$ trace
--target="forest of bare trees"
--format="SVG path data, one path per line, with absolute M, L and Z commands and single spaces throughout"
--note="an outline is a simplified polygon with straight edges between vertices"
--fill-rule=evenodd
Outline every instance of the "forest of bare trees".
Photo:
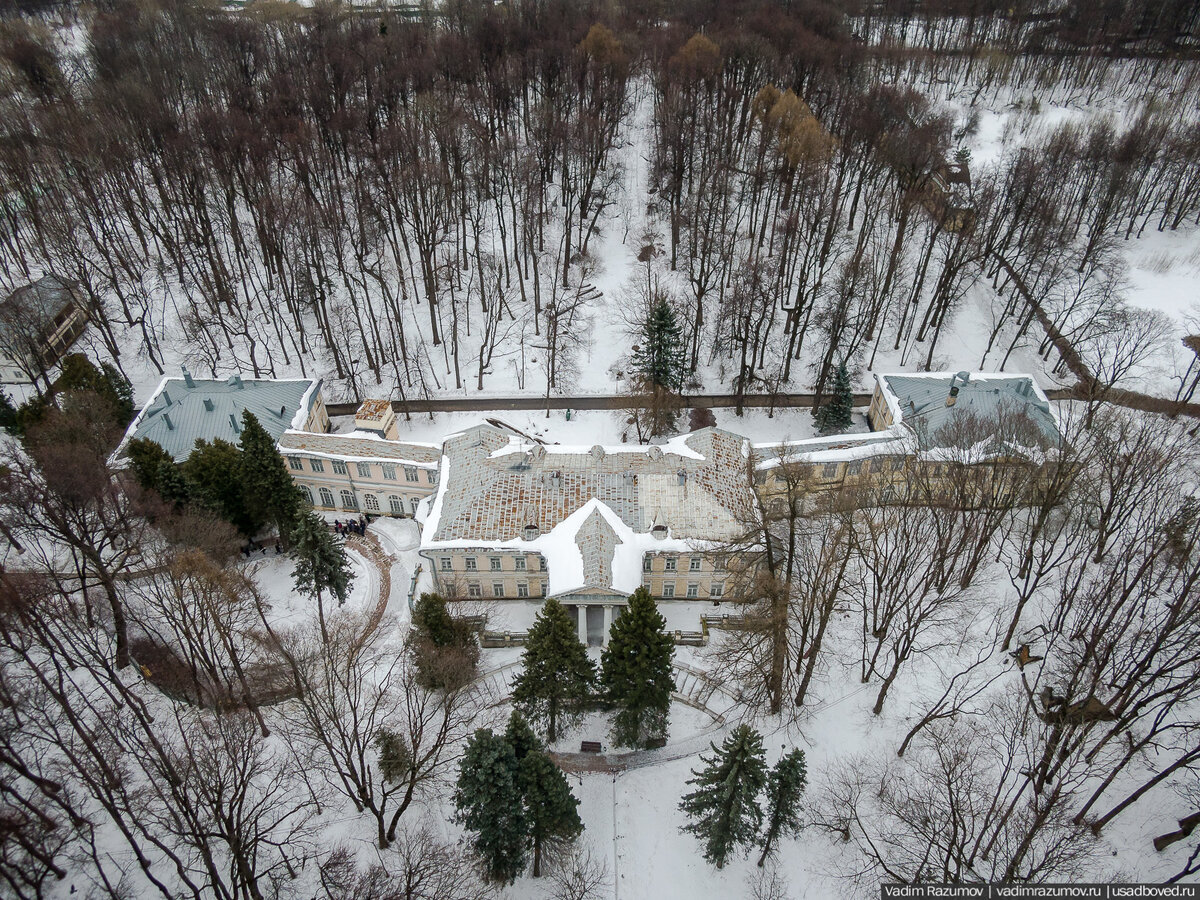
M 986 362 L 1001 365 L 1018 346 L 1036 345 L 1035 303 L 1081 347 L 1100 338 L 1113 318 L 1130 315 L 1122 300 L 1121 241 L 1193 222 L 1200 211 L 1200 127 L 1183 103 L 1199 78 L 1192 54 L 1193 12 L 1130 2 L 1102 34 L 1078 34 L 1073 7 L 1054 16 L 994 3 L 948 4 L 945 17 L 893 3 L 845 10 L 824 3 L 679 5 L 667 19 L 655 4 L 453 3 L 426 19 L 321 4 L 310 10 L 259 5 L 228 15 L 194 3 L 114 3 L 8 19 L 0 31 L 5 125 L 0 160 L 5 288 L 49 272 L 81 286 L 104 353 L 123 365 L 161 371 L 179 360 L 205 371 L 320 374 L 346 397 L 387 389 L 400 399 L 516 376 L 520 387 L 551 392 L 572 384 L 596 310 L 591 280 L 604 273 L 606 240 L 652 260 L 686 331 L 689 366 L 739 393 L 802 387 L 824 392 L 838 363 L 868 369 L 882 349 L 909 366 L 935 366 L 964 291 L 989 279 L 997 290 Z M 1037 84 L 1043 98 L 1121 95 L 1133 75 L 1140 87 L 1125 118 L 1039 131 L 947 193 L 942 181 L 975 125 L 974 103 Z M 1117 55 L 1105 41 L 1132 48 L 1135 34 L 1177 51 Z M 957 85 L 956 106 L 942 102 L 946 82 Z
M 7 291 L 47 273 L 79 285 L 102 353 L 121 368 L 324 375 L 331 399 L 382 392 L 400 399 L 491 385 L 512 368 L 521 389 L 547 396 L 577 384 L 591 342 L 607 242 L 626 246 L 641 264 L 632 275 L 677 314 L 689 373 L 740 394 L 804 387 L 827 393 L 840 363 L 861 371 L 883 354 L 911 368 L 937 368 L 967 294 L 984 290 L 990 367 L 1029 347 L 1065 371 L 1045 324 L 1067 336 L 1096 382 L 1087 409 L 1066 415 L 1054 473 L 1032 493 L 1028 467 L 933 487 L 914 476 L 907 504 L 873 493 L 812 499 L 802 474 L 784 469 L 784 498 L 746 513 L 747 534 L 732 550 L 759 563 L 744 613 L 710 660 L 750 709 L 802 728 L 836 672 L 849 671 L 876 717 L 909 708 L 905 734 L 823 776 L 808 825 L 855 849 L 861 879 L 1058 881 L 1093 872 L 1098 836 L 1143 799 L 1171 789 L 1197 814 L 1197 701 L 1200 690 L 1200 507 L 1180 487 L 1196 483 L 1195 435 L 1182 423 L 1114 410 L 1101 402 L 1168 338 L 1161 314 L 1126 304 L 1124 246 L 1151 232 L 1191 228 L 1200 220 L 1197 12 L 1186 2 L 1059 3 L 587 2 L 454 0 L 420 13 L 260 2 L 235 11 L 194 2 L 26 3 L 0 21 L 0 284 Z M 430 690 L 386 621 L 338 611 L 321 630 L 273 626 L 254 581 L 229 568 L 238 538 L 209 514 L 169 509 L 115 472 L 109 456 L 117 436 L 92 395 L 68 396 L 0 456 L 0 526 L 23 544 L 20 571 L 0 571 L 0 884 L 16 898 L 42 898 L 67 877 L 93 897 L 488 897 L 470 858 L 421 817 L 422 802 L 444 788 L 462 741 L 490 715 L 474 683 Z M 1032 93 L 1044 104 L 1115 100 L 1128 115 L 1041 126 L 981 166 L 965 150 L 977 105 Z M 151 680 L 137 645 L 171 645 L 171 684 Z M 604 880 L 579 861 L 556 875 L 565 897 Z M 331 809 L 347 810 L 346 843 L 327 841 L 314 824 Z M 362 843 L 379 849 L 378 862 L 360 866 Z
M 805 480 L 806 467 L 784 463 L 783 493 L 766 505 L 731 552 L 759 555 L 755 603 L 711 656 L 715 669 L 739 685 L 748 704 L 805 724 L 821 713 L 822 686 L 855 672 L 879 716 L 889 704 L 908 704 L 910 729 L 889 735 L 885 754 L 864 752 L 831 773 L 812 822 L 857 846 L 862 874 L 901 881 L 1069 881 L 1095 869 L 1098 835 L 1155 788 L 1169 783 L 1186 792 L 1188 774 L 1200 760 L 1194 707 L 1200 691 L 1200 606 L 1197 502 L 1182 488 L 1198 473 L 1194 429 L 1159 418 L 1108 408 L 1092 417 L 1081 408 L 1066 418 L 1053 474 L 1034 483 L 1035 463 L 1005 464 L 1000 485 L 989 467 L 963 466 L 954 479 L 927 486 L 915 475 L 905 503 L 874 486 L 814 496 Z M 985 481 L 992 502 L 973 503 Z M 897 682 L 910 685 L 899 702 L 891 697 Z M 1165 816 L 1153 819 L 1171 833 L 1174 822 Z

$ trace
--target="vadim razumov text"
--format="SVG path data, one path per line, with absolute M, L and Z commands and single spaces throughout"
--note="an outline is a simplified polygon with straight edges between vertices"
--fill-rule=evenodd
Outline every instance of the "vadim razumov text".
M 881 885 L 880 900 L 925 900 L 935 898 L 949 898 L 953 900 L 1034 900 L 1038 898 L 1075 898 L 1101 900 L 1115 900 L 1122 897 L 1131 900 L 1151 900 L 1156 897 L 1165 900 L 1185 900 L 1189 898 L 1200 900 L 1200 885 L 1104 884 L 1054 885 L 953 885 L 924 884 L 920 885 Z

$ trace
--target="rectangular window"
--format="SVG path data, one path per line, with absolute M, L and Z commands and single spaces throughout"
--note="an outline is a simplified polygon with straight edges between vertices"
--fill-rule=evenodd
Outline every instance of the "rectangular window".
M 520 582 L 517 586 L 517 594 L 518 598 L 525 598 L 529 597 L 529 587 L 527 582 Z
M 290 457 L 288 459 L 290 469 L 297 471 L 303 471 L 303 466 L 301 458 L 297 457 Z
M 493 582 L 492 587 L 492 595 L 496 598 L 503 598 L 505 595 L 503 582 Z
M 686 594 L 686 598 L 697 598 L 699 586 L 697 583 L 689 583 L 687 587 Z
M 468 583 L 468 597 L 475 598 L 481 597 L 481 588 L 479 583 L 473 581 Z
M 418 498 L 410 498 L 410 506 L 411 512 L 414 516 L 417 513 L 419 502 Z
M 348 475 L 348 469 L 345 461 L 335 460 L 332 463 L 332 469 L 335 474 L 344 475 Z
M 894 472 L 902 470 L 904 467 L 904 458 L 900 456 L 894 456 L 891 461 L 891 470 Z
M 713 567 L 714 571 L 725 571 L 726 567 L 726 558 L 722 556 L 718 556 L 713 559 Z
M 883 470 L 883 459 L 878 457 L 871 458 L 869 469 L 871 473 L 881 473 Z
M 492 571 L 501 571 L 501 557 L 489 557 L 490 569 Z
M 430 484 L 437 484 L 437 471 L 432 469 L 427 471 L 427 479 Z
M 665 571 L 670 572 L 675 572 L 677 569 L 677 560 L 674 556 L 665 558 Z
M 386 480 L 397 480 L 396 466 L 392 464 L 382 464 L 383 475 Z
M 367 478 L 371 478 L 371 468 L 369 463 L 359 462 L 357 465 L 357 473 L 359 477 Z
M 827 478 L 833 478 L 837 475 L 839 464 L 837 461 L 823 464 L 822 473 L 822 477 Z
M 318 459 L 310 459 L 310 465 L 313 472 L 318 473 L 324 472 L 324 466 L 322 461 Z
M 861 469 L 861 461 L 856 460 L 849 463 L 847 467 L 847 475 L 858 475 Z
M 448 557 L 442 557 L 440 561 L 441 569 L 443 571 L 452 571 L 452 559 Z
M 405 477 L 407 482 L 418 482 L 418 474 L 416 468 L 409 466 L 405 466 Z
M 476 563 L 476 558 L 472 556 L 465 557 L 465 567 L 467 571 L 476 571 L 477 568 Z
M 723 596 L 723 582 L 711 582 L 710 587 L 709 594 L 711 598 L 719 598 Z
M 643 563 L 642 570 L 647 573 L 652 571 L 652 558 L 647 555 L 643 557 Z
M 523 555 L 519 555 L 514 558 L 515 568 L 518 571 L 526 571 L 526 559 Z
M 665 598 L 673 598 L 675 594 L 675 584 L 672 582 L 667 582 L 663 584 L 662 595 Z
M 695 572 L 701 570 L 702 560 L 700 557 L 691 557 L 689 563 L 689 571 Z

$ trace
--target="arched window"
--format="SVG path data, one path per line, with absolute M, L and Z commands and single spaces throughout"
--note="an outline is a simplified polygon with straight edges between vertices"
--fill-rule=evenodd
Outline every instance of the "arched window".
M 345 509 L 350 510 L 354 510 L 358 509 L 357 499 L 351 490 L 343 490 L 340 492 L 342 507 Z
M 319 489 L 319 493 L 321 501 L 321 506 L 327 508 L 334 508 L 334 499 L 331 491 L 327 488 L 323 487 Z
M 374 511 L 376 512 L 380 510 L 380 506 L 378 500 L 374 494 L 366 494 L 364 497 L 364 504 L 367 511 Z
M 402 515 L 404 513 L 403 502 L 401 498 L 395 495 L 391 495 L 389 498 L 389 506 L 392 514 Z
M 306 501 L 310 506 L 315 504 L 314 503 L 312 492 L 308 486 L 301 485 L 300 487 L 302 494 Z

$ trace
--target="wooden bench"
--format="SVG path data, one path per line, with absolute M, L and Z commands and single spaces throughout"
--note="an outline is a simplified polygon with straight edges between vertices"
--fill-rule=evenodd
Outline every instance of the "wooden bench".
M 595 741 L 581 741 L 581 753 L 600 753 L 602 749 L 601 742 Z

